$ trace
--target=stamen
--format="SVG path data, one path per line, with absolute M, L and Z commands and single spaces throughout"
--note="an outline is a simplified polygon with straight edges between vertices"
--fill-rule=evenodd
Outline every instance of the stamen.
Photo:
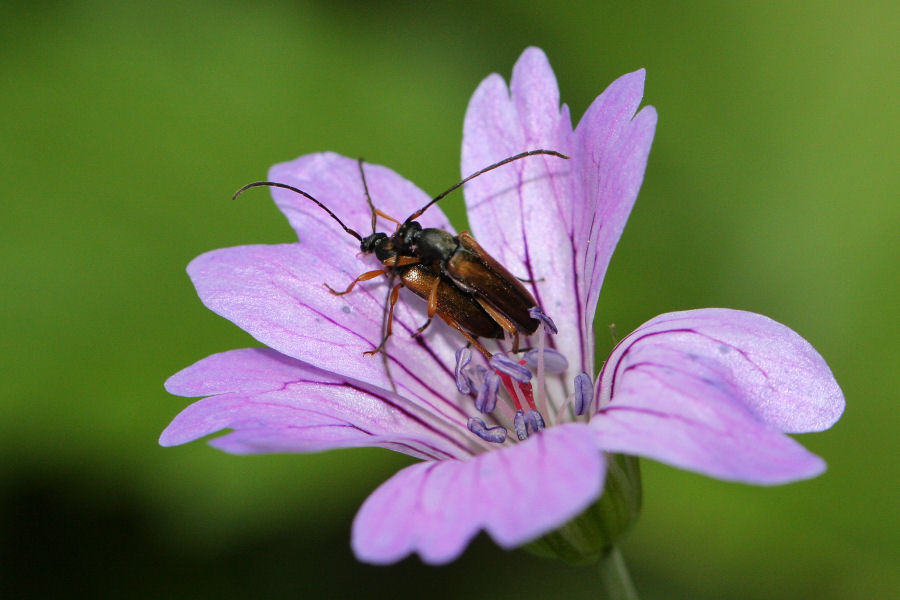
M 517 410 L 514 419 L 514 426 L 516 433 L 517 437 L 520 441 L 524 441 L 528 436 L 527 427 L 526 427 L 524 411 L 522 410 Z
M 482 413 L 491 413 L 496 407 L 500 381 L 500 377 L 495 371 L 487 371 L 484 376 L 484 380 L 479 388 L 474 402 L 476 410 Z
M 550 348 L 546 348 L 543 353 L 544 367 L 547 372 L 554 374 L 560 374 L 565 372 L 568 368 L 568 361 L 562 353 Z M 540 350 L 533 349 L 526 352 L 523 357 L 528 367 L 535 370 L 539 365 Z
M 530 370 L 526 367 L 512 360 L 501 354 L 494 354 L 488 361 L 490 366 L 497 371 L 506 374 L 512 378 L 523 383 L 528 383 L 532 377 Z
M 504 427 L 500 426 L 488 427 L 484 421 L 475 417 L 470 417 L 467 423 L 467 427 L 471 432 L 487 442 L 496 443 L 502 443 L 506 440 L 508 432 Z
M 520 410 L 516 412 L 514 419 L 514 426 L 517 437 L 520 441 L 524 441 L 532 434 L 545 429 L 545 423 L 542 416 L 537 410 L 530 409 L 526 411 Z
M 547 333 L 542 327 L 537 332 L 537 348 L 538 352 L 537 357 L 537 394 L 538 405 L 542 411 L 547 411 L 548 405 L 548 397 L 546 388 L 545 355 Z M 532 403 L 531 408 L 537 408 Z
M 542 415 L 537 410 L 531 409 L 526 412 L 524 417 L 527 431 L 529 435 L 545 428 L 545 424 Z
M 470 363 L 472 356 L 472 352 L 467 346 L 462 346 L 456 352 L 456 362 L 455 373 L 456 385 L 459 392 L 463 394 L 469 394 L 471 391 L 471 382 L 469 378 L 462 370 Z
M 594 393 L 593 384 L 590 377 L 587 373 L 583 372 L 575 376 L 574 385 L 574 410 L 576 415 L 581 416 L 587 412 L 592 402 Z
M 529 309 L 529 315 L 534 319 L 540 321 L 543 325 L 546 332 L 556 335 L 559 332 L 553 321 L 547 314 L 542 311 L 540 307 L 535 306 Z

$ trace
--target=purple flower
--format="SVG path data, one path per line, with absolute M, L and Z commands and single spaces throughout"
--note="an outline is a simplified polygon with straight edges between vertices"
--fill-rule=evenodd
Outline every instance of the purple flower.
M 516 63 L 509 88 L 498 74 L 485 79 L 474 94 L 465 119 L 462 164 L 463 176 L 524 150 L 550 148 L 572 157 L 532 156 L 501 167 L 466 184 L 464 192 L 474 236 L 484 248 L 526 284 L 559 330 L 555 336 L 540 331 L 522 343 L 523 348 L 548 348 L 546 357 L 511 355 L 492 369 L 478 352 L 456 363 L 462 338 L 437 318 L 421 336 L 412 335 L 427 318 L 425 303 L 403 290 L 394 314 L 394 334 L 387 344 L 386 361 L 397 387 L 394 392 L 381 357 L 363 355 L 381 342 L 386 289 L 383 277 L 359 284 L 349 295 L 333 296 L 323 283 L 341 290 L 361 272 L 380 268 L 374 257 L 360 255 L 357 242 L 309 200 L 283 189 L 273 189 L 274 199 L 300 237 L 298 243 L 224 248 L 197 257 L 187 269 L 204 304 L 250 333 L 269 348 L 235 350 L 208 357 L 169 378 L 165 388 L 174 395 L 206 397 L 185 408 L 160 436 L 162 446 L 181 444 L 227 428 L 232 431 L 209 443 L 231 453 L 308 452 L 342 447 L 382 446 L 422 459 L 385 482 L 365 501 L 353 524 L 352 545 L 360 560 L 388 564 L 416 551 L 429 564 L 454 560 L 481 529 L 504 548 L 518 547 L 562 526 L 597 501 L 603 491 L 608 453 L 639 455 L 722 479 L 758 484 L 776 484 L 817 476 L 825 463 L 785 434 L 825 430 L 839 418 L 844 406 L 842 394 L 823 358 L 794 331 L 761 315 L 728 309 L 702 309 L 656 316 L 621 341 L 596 375 L 592 326 L 602 279 L 640 188 L 657 117 L 652 106 L 637 111 L 643 92 L 644 71 L 623 75 L 592 103 L 574 131 L 545 54 L 531 47 Z M 268 178 L 298 187 L 324 203 L 348 225 L 364 234 L 372 229 L 357 162 L 332 153 L 307 155 L 273 167 Z M 426 194 L 388 168 L 365 165 L 370 194 L 379 210 L 402 220 L 430 199 Z M 453 231 L 438 205 L 421 216 L 421 225 Z M 510 346 L 488 342 L 495 353 Z

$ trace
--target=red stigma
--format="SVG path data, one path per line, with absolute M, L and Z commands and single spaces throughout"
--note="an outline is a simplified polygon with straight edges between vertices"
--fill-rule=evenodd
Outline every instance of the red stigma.
M 536 410 L 532 387 L 531 383 L 523 383 L 513 379 L 508 375 L 499 371 L 495 371 L 499 376 L 503 385 L 513 400 L 515 405 L 516 410 L 525 410 L 520 401 L 520 395 L 524 398 L 530 409 Z M 525 359 L 517 361 L 521 365 L 526 365 Z

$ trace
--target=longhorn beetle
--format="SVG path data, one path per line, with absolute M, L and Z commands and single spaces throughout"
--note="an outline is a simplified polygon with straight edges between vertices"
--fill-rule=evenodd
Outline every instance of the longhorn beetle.
M 530 292 L 504 267 L 484 250 L 467 231 L 455 236 L 437 228 L 423 228 L 416 220 L 431 206 L 472 179 L 511 162 L 535 155 L 548 155 L 568 159 L 567 155 L 551 150 L 538 149 L 520 153 L 497 162 L 470 175 L 432 199 L 401 222 L 375 208 L 367 188 L 363 160 L 358 161 L 366 197 L 372 212 L 372 233 L 364 238 L 359 233 L 345 225 L 330 209 L 305 191 L 284 183 L 260 181 L 245 185 L 234 194 L 235 198 L 250 188 L 264 186 L 287 189 L 309 199 L 325 211 L 349 234 L 360 241 L 360 250 L 366 254 L 374 254 L 384 268 L 366 272 L 354 279 L 345 290 L 339 292 L 326 285 L 334 295 L 348 294 L 357 283 L 385 274 L 390 280 L 389 306 L 383 338 L 378 347 L 365 353 L 374 354 L 382 350 L 391 334 L 393 311 L 401 287 L 406 287 L 427 302 L 428 321 L 416 331 L 420 334 L 430 323 L 435 314 L 460 333 L 486 357 L 492 356 L 477 338 L 502 339 L 505 331 L 515 338 L 513 352 L 518 351 L 519 334 L 532 335 L 541 323 L 529 314 L 537 304 Z M 399 225 L 392 235 L 376 231 L 376 220 L 379 215 Z

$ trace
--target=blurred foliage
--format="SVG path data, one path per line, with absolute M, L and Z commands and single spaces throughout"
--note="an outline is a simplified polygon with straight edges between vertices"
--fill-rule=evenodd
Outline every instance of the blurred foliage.
M 648 68 L 646 99 L 661 116 L 643 190 L 610 268 L 597 325 L 601 352 L 610 345 L 606 324 L 615 322 L 620 336 L 661 311 L 724 305 L 768 314 L 801 332 L 825 355 L 847 395 L 848 412 L 833 430 L 801 439 L 829 462 L 829 472 L 814 481 L 768 489 L 724 483 L 644 462 L 645 511 L 624 550 L 643 598 L 885 598 L 898 590 L 897 434 L 899 245 L 898 165 L 898 10 L 894 2 L 816 3 L 497 2 L 493 3 L 236 2 L 45 2 L 0 4 L 0 155 L 4 215 L 0 247 L 5 288 L 0 300 L 0 493 L 3 597 L 127 595 L 131 597 L 339 597 L 366 588 L 368 597 L 596 597 L 596 573 L 497 549 L 483 537 L 455 564 L 434 570 L 414 559 L 386 569 L 357 564 L 348 548 L 351 518 L 369 491 L 408 460 L 385 451 L 355 450 L 308 456 L 231 457 L 198 443 L 168 450 L 156 446 L 157 434 L 186 402 L 162 391 L 166 376 L 210 353 L 255 344 L 247 335 L 202 307 L 183 271 L 189 259 L 213 247 L 290 241 L 292 231 L 263 194 L 230 203 L 232 190 L 263 175 L 270 164 L 313 151 L 333 150 L 390 166 L 432 193 L 457 180 L 464 107 L 479 81 L 493 71 L 507 76 L 524 47 L 535 44 L 547 51 L 575 120 L 612 79 L 639 66 Z M 459 197 L 445 208 L 459 225 L 464 221 Z

